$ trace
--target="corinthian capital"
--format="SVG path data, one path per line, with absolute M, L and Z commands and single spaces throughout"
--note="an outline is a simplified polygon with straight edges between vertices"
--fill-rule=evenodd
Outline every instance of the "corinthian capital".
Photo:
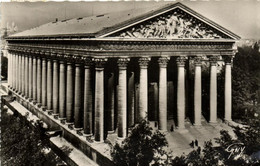
M 130 60 L 130 58 L 119 58 L 117 62 L 118 64 L 119 69 L 127 69 L 127 65 Z
M 201 66 L 202 62 L 202 57 L 200 56 L 196 56 L 198 57 L 194 57 L 194 64 L 197 66 Z
M 211 65 L 216 65 L 217 61 L 219 60 L 219 56 L 210 56 L 209 59 Z
M 185 56 L 179 56 L 176 61 L 177 61 L 177 65 L 180 66 L 184 66 L 186 61 L 188 58 Z
M 92 58 L 92 61 L 95 62 L 95 67 L 98 68 L 104 68 L 105 63 L 107 62 L 107 58 Z
M 167 67 L 168 61 L 171 59 L 168 57 L 160 57 L 158 60 L 159 66 L 162 67 Z
M 138 62 L 139 62 L 140 69 L 141 68 L 147 68 L 150 60 L 151 60 L 151 59 L 147 57 L 142 57 L 144 58 L 140 58 Z

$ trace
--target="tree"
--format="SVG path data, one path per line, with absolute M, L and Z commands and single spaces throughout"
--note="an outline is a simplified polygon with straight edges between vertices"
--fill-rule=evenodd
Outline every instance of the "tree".
M 158 131 L 153 132 L 151 126 L 150 128 L 147 122 L 143 120 L 136 126 L 132 129 L 130 136 L 125 139 L 121 144 L 116 143 L 111 152 L 113 160 L 114 161 L 116 165 L 123 166 L 149 166 L 150 163 L 155 166 L 158 165 L 167 165 L 171 158 L 164 148 L 169 145 L 166 139 L 164 134 L 163 134 Z
M 63 162 L 53 152 L 48 150 L 49 154 L 43 151 L 48 149 L 48 138 L 44 135 L 44 131 L 41 127 L 41 122 L 37 123 L 35 128 L 29 127 L 28 122 L 26 120 L 7 113 L 7 109 L 3 109 L 1 112 L 1 123 L 0 121 L 1 129 L 1 157 L 2 165 L 28 166 L 33 165 L 54 165 L 59 162 Z
M 232 87 L 233 105 L 234 114 L 233 117 L 237 119 L 241 119 L 241 115 L 243 115 L 247 112 L 244 110 L 251 111 L 255 103 L 255 101 L 259 100 L 260 96 L 257 94 L 260 94 L 258 91 L 260 90 L 260 55 L 259 50 L 257 46 L 252 47 L 254 48 L 247 46 L 243 46 L 245 47 L 240 47 L 238 48 L 238 52 L 235 57 L 233 63 Z

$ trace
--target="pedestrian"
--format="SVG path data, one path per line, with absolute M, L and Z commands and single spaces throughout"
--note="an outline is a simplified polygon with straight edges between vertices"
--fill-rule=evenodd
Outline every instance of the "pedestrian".
M 190 144 L 193 149 L 194 147 L 194 141 L 192 140 L 191 144 Z
M 198 146 L 198 140 L 196 138 L 195 142 L 195 146 L 199 147 Z

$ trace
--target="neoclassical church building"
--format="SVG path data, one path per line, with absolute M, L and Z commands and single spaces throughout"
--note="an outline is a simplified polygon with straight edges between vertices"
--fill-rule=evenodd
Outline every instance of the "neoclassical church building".
M 217 101 L 218 90 L 217 82 L 218 72 L 223 71 L 225 76 L 223 84 L 224 88 L 224 109 L 223 120 L 232 122 L 232 105 L 231 76 L 232 60 L 236 52 L 235 43 L 240 37 L 180 3 L 176 3 L 157 8 L 137 9 L 94 16 L 50 22 L 41 26 L 12 35 L 7 38 L 8 44 L 8 85 L 10 93 L 25 107 L 43 120 L 51 127 L 63 131 L 63 137 L 89 156 L 92 154 L 88 151 L 96 151 L 90 143 L 104 142 L 111 135 L 116 135 L 119 140 L 127 137 L 131 127 L 143 119 L 150 121 L 155 127 L 164 132 L 171 130 L 185 130 L 186 119 L 189 119 L 194 126 L 200 126 L 204 117 L 203 110 L 207 116 L 207 123 L 217 123 L 218 116 Z M 203 70 L 208 72 L 208 98 L 203 98 L 203 81 L 202 74 Z M 203 102 L 208 102 L 208 110 L 203 107 Z

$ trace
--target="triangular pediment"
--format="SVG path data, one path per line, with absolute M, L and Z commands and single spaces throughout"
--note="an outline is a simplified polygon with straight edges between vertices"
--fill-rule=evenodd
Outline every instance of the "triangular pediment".
M 142 16 L 142 19 L 136 19 L 136 21 L 131 20 L 129 24 L 126 24 L 122 27 L 116 28 L 112 31 L 99 37 L 106 38 L 112 38 L 135 39 L 217 39 L 223 39 L 236 40 L 240 37 L 236 35 L 215 23 L 202 16 L 189 8 L 185 6 L 180 3 L 178 3 L 169 8 L 168 6 L 164 11 L 163 9 L 156 13 L 156 10 L 153 14 L 147 15 L 147 17 Z

